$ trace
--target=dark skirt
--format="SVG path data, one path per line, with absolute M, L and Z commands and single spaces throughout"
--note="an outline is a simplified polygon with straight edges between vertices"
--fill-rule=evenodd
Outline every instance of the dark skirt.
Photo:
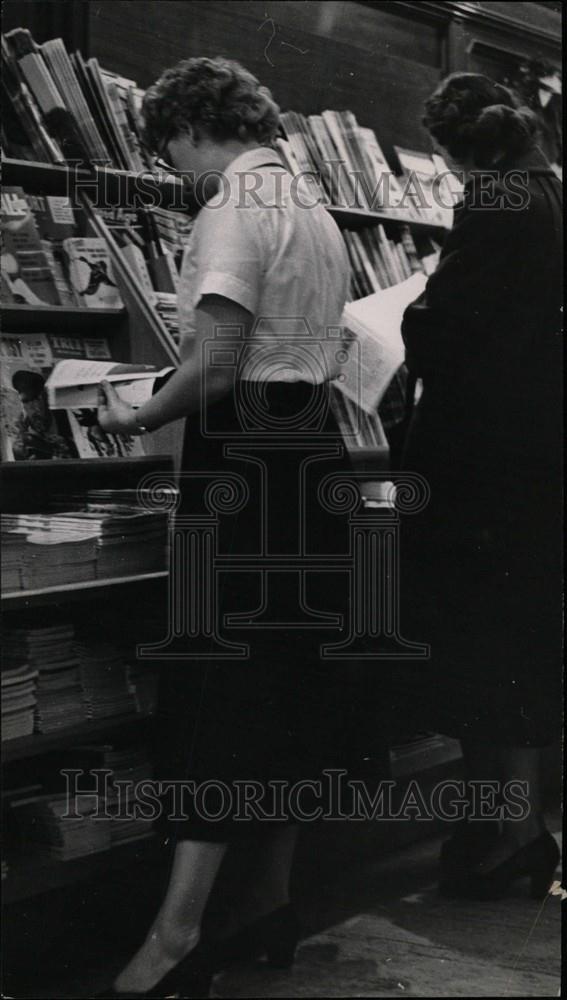
M 225 841 L 250 831 L 251 821 L 238 822 L 238 782 L 254 782 L 263 795 L 263 812 L 270 812 L 268 783 L 276 779 L 291 784 L 301 780 L 316 780 L 322 769 L 344 764 L 356 754 L 356 710 L 365 696 L 358 683 L 360 673 L 349 671 L 347 663 L 321 659 L 321 643 L 341 641 L 341 627 L 319 616 L 346 615 L 349 590 L 345 573 L 332 570 L 332 557 L 348 553 L 348 513 L 329 511 L 319 496 L 327 475 L 351 473 L 351 465 L 329 404 L 328 387 L 296 383 L 237 384 L 237 391 L 208 408 L 203 423 L 198 415 L 187 420 L 179 516 L 196 517 L 211 511 L 210 483 L 222 481 L 241 495 L 233 510 L 229 502 L 218 516 L 218 554 L 240 568 L 220 572 L 218 602 L 222 639 L 250 646 L 246 658 L 191 660 L 164 667 L 161 703 L 161 778 L 194 781 L 202 793 L 198 804 L 191 791 L 184 798 L 183 818 L 171 821 L 177 838 Z M 301 575 L 297 568 L 298 553 L 305 559 L 328 556 L 329 570 Z M 262 576 L 258 568 L 275 556 L 291 568 Z M 239 629 L 227 624 L 224 616 L 237 612 L 243 616 Z M 248 570 L 241 564 L 245 555 L 262 558 Z

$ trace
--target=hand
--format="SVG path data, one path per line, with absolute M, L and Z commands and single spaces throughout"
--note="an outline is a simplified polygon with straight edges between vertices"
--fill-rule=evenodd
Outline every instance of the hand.
M 140 433 L 135 417 L 136 410 L 121 399 L 112 385 L 104 380 L 99 387 L 98 423 L 103 430 L 110 433 L 117 433 L 135 435 Z

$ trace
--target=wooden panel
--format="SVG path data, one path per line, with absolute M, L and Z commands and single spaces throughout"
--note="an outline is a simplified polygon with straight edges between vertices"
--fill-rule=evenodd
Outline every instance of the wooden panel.
M 498 2 L 481 2 L 474 5 L 486 14 L 497 14 L 527 26 L 556 33 L 558 38 L 561 36 L 561 28 L 562 4 L 553 2 L 545 3 L 526 2 L 512 3 L 502 0 Z
M 440 78 L 442 40 L 438 27 L 421 23 L 418 31 L 412 21 L 353 2 L 330 3 L 226 2 L 194 2 L 190 4 L 162 1 L 158 4 L 135 0 L 116 0 L 111 4 L 91 3 L 91 52 L 111 69 L 133 77 L 147 87 L 163 69 L 184 57 L 222 55 L 238 59 L 271 88 L 281 107 L 312 114 L 325 108 L 352 109 L 362 123 L 375 128 L 386 151 L 394 142 L 426 149 L 428 140 L 420 125 L 421 104 Z

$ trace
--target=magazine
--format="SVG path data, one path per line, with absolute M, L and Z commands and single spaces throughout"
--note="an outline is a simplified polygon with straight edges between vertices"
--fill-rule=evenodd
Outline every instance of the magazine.
M 113 361 L 101 361 L 66 359 L 56 364 L 47 381 L 48 398 L 53 409 L 77 410 L 85 408 L 97 409 L 99 402 L 99 387 L 103 380 L 112 384 L 123 401 L 135 407 L 139 407 L 151 397 L 163 378 L 173 372 L 173 367 L 157 368 L 153 365 L 117 363 Z
M 417 272 L 399 284 L 350 303 L 345 307 L 342 318 L 342 325 L 351 333 L 352 343 L 348 360 L 342 369 L 342 378 L 334 383 L 338 389 L 358 406 L 368 413 L 374 413 L 395 373 L 404 361 L 405 352 L 401 334 L 401 325 L 404 311 L 423 291 L 427 278 L 422 272 Z

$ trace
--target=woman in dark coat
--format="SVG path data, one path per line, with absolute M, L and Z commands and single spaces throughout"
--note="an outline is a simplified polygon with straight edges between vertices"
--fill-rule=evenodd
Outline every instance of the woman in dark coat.
M 488 826 L 488 837 L 478 836 L 485 827 L 464 823 L 443 853 L 442 884 L 447 892 L 500 896 L 514 878 L 531 875 L 533 892 L 546 892 L 557 861 L 557 846 L 543 824 L 539 799 L 539 749 L 558 738 L 560 709 L 560 648 L 561 298 L 562 282 L 561 185 L 536 144 L 532 112 L 518 107 L 510 91 L 482 76 L 461 73 L 445 80 L 427 103 L 424 122 L 451 167 L 464 172 L 465 192 L 435 271 L 421 297 L 406 310 L 403 327 L 407 366 L 424 387 L 408 435 L 404 466 L 426 477 L 432 493 L 428 508 L 406 529 L 406 604 L 419 640 L 431 643 L 429 667 L 416 673 L 411 685 L 421 705 L 430 704 L 428 726 L 461 738 L 469 780 L 528 783 L 520 791 L 529 808 L 526 815 Z

